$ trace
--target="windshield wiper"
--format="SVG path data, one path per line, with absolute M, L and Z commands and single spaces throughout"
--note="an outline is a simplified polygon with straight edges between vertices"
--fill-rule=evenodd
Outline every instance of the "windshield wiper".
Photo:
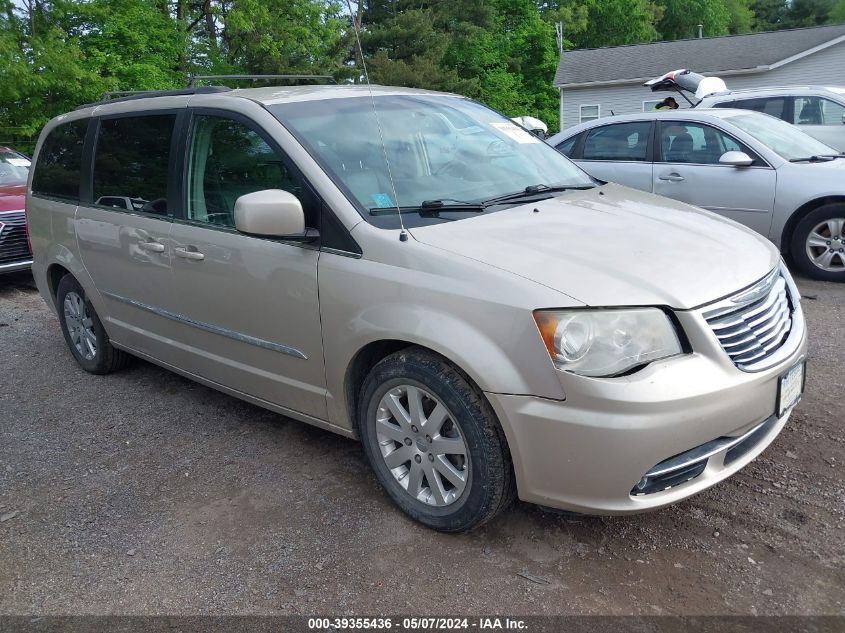
M 845 154 L 841 153 L 833 154 L 815 155 L 807 157 L 790 159 L 790 162 L 794 163 L 801 162 L 828 162 L 836 159 L 837 158 L 845 158 Z
M 415 213 L 425 217 L 438 217 L 439 213 L 444 211 L 455 212 L 482 213 L 486 207 L 483 203 L 467 202 L 445 198 L 434 200 L 425 200 L 420 205 L 414 206 L 401 206 L 386 207 L 371 208 L 369 212 L 371 216 L 376 216 L 395 215 L 400 212 L 403 213 Z
M 404 213 L 416 213 L 424 217 L 438 217 L 439 212 L 457 212 L 480 213 L 489 207 L 512 202 L 531 201 L 537 201 L 547 199 L 551 193 L 572 190 L 584 190 L 593 188 L 597 185 L 561 185 L 551 186 L 542 184 L 528 186 L 519 191 L 476 202 L 448 198 L 425 200 L 418 206 L 400 206 L 386 207 L 369 208 L 369 212 L 371 216 L 395 215 L 399 212 Z
M 594 188 L 596 185 L 591 184 L 585 185 L 557 185 L 551 186 L 543 184 L 529 185 L 522 190 L 488 199 L 482 202 L 485 207 L 497 204 L 505 203 L 530 198 L 532 201 L 536 199 L 544 199 L 548 197 L 546 194 L 572 190 L 585 190 Z M 544 196 L 539 198 L 536 196 Z

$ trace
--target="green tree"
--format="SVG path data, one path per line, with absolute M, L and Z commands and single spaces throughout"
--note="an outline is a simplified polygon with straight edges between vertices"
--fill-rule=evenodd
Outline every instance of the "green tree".
M 702 25 L 704 36 L 716 36 L 728 34 L 731 21 L 731 15 L 726 4 L 725 0 L 658 0 L 658 4 L 664 9 L 657 27 L 662 39 L 669 40 L 693 38 L 698 36 L 698 24 Z
M 751 32 L 754 28 L 755 14 L 752 5 L 752 0 L 725 0 L 725 4 L 730 17 L 728 28 L 730 34 L 738 34 Z

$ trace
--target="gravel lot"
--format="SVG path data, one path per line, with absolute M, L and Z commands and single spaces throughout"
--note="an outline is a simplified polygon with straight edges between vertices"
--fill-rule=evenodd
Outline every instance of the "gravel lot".
M 104 378 L 80 370 L 67 351 L 56 320 L 25 275 L 0 277 L 0 598 L 0 614 L 482 614 L 845 614 L 845 441 L 842 396 L 845 391 L 845 286 L 799 280 L 811 334 L 808 392 L 782 434 L 764 454 L 729 481 L 674 507 L 646 515 L 622 518 L 568 517 L 520 504 L 474 534 L 447 537 L 417 526 L 395 509 L 370 474 L 357 443 L 259 409 L 138 360 L 127 370 Z

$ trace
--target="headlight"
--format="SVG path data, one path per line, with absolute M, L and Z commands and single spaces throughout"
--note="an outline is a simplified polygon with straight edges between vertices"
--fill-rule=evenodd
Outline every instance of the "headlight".
M 614 376 L 650 362 L 682 353 L 681 345 L 674 327 L 665 313 L 655 308 L 617 309 L 542 311 L 534 311 L 534 317 L 549 354 L 557 368 L 584 376 Z

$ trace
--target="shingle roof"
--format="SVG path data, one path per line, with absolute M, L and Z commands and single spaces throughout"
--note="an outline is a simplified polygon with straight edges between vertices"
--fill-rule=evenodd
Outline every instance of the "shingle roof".
M 727 71 L 747 70 L 768 66 L 845 35 L 845 24 L 720 37 L 671 41 L 615 47 L 564 51 L 555 76 L 554 86 L 599 82 L 612 82 L 654 77 L 679 68 L 688 68 L 703 74 L 714 74 Z

